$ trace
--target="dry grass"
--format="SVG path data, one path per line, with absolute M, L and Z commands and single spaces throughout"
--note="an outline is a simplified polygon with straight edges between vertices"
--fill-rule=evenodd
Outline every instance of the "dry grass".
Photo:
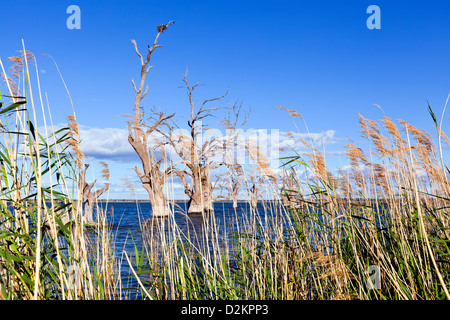
M 439 163 L 440 158 L 429 134 L 401 120 L 402 134 L 394 121 L 386 116 L 380 123 L 360 117 L 361 134 L 369 141 L 369 153 L 354 144 L 347 144 L 349 168 L 333 174 L 327 168 L 322 153 L 305 143 L 303 155 L 310 158 L 309 163 L 298 156 L 289 161 L 306 167 L 313 174 L 303 181 L 296 180 L 295 167 L 287 168 L 282 178 L 286 191 L 282 198 L 284 207 L 279 200 L 265 206 L 263 212 L 251 210 L 244 215 L 237 215 L 226 229 L 232 236 L 223 240 L 224 232 L 218 232 L 220 223 L 213 216 L 203 217 L 204 229 L 196 241 L 185 235 L 174 221 L 153 221 L 159 228 L 146 229 L 148 270 L 154 276 L 148 283 L 153 299 L 365 299 L 448 299 L 450 251 L 448 202 L 449 198 L 448 178 Z M 372 288 L 367 283 L 369 266 L 377 266 L 380 271 L 380 288 Z M 296 116 L 295 110 L 287 110 L 291 116 Z M 155 230 L 159 230 L 159 236 L 155 237 Z
M 11 107 L 2 108 L 0 112 L 2 132 L 1 168 L 0 249 L 0 298 L 5 299 L 105 299 L 116 298 L 119 294 L 122 280 L 118 276 L 111 235 L 106 223 L 105 212 L 98 212 L 98 223 L 95 230 L 89 231 L 83 226 L 83 213 L 81 205 L 74 199 L 80 199 L 81 191 L 77 189 L 78 171 L 82 168 L 85 157 L 81 151 L 77 121 L 73 115 L 68 117 L 68 129 L 54 130 L 48 101 L 46 113 L 40 88 L 37 63 L 33 55 L 23 49 L 20 56 L 8 59 L 13 63 L 10 76 L 6 76 L 6 71 L 1 60 L 2 75 L 8 90 Z M 40 106 L 44 129 L 38 131 L 37 114 Z M 34 95 L 31 82 L 34 73 L 38 93 Z M 71 148 L 72 153 L 68 152 L 67 145 Z M 22 92 L 26 92 L 26 97 L 22 97 Z
M 262 209 L 253 208 L 226 221 L 219 221 L 213 213 L 203 216 L 197 228 L 180 227 L 173 214 L 164 219 L 152 219 L 142 224 L 144 239 L 142 251 L 136 250 L 129 262 L 140 286 L 140 298 L 149 299 L 449 299 L 450 271 L 449 205 L 450 189 L 447 170 L 443 162 L 441 141 L 450 142 L 435 121 L 440 145 L 435 145 L 430 134 L 403 120 L 394 121 L 386 116 L 379 122 L 360 116 L 360 133 L 368 142 L 368 151 L 354 144 L 346 144 L 348 166 L 334 173 L 328 168 L 324 155 L 312 146 L 302 134 L 302 154 L 288 159 L 282 177 L 276 177 L 265 159 L 251 147 L 247 150 L 255 156 L 258 171 L 263 177 L 258 183 L 266 183 L 265 190 L 273 192 L 279 200 L 265 203 Z M 36 110 L 40 104 L 34 102 L 29 78 L 25 81 L 24 72 L 30 75 L 30 65 L 38 62 L 24 49 L 25 55 L 11 60 L 14 67 L 8 77 L 0 60 L 3 74 L 14 108 L 1 110 L 2 144 L 0 186 L 2 190 L 0 222 L 0 298 L 5 299 L 114 299 L 123 297 L 123 286 L 119 264 L 115 256 L 114 240 L 107 226 L 106 213 L 99 212 L 96 227 L 87 230 L 83 224 L 83 213 L 80 203 L 75 203 L 82 193 L 75 189 L 71 197 L 71 186 L 77 186 L 77 178 L 86 158 L 80 148 L 78 125 L 75 116 L 68 117 L 68 130 L 37 135 Z M 369 266 L 377 266 L 380 271 L 380 288 L 374 289 L 367 285 Z M 296 111 L 280 107 L 294 119 L 304 119 Z M 103 163 L 102 177 L 109 181 L 110 174 L 107 164 Z M 309 174 L 301 181 L 297 178 L 298 166 Z M 27 101 L 17 96 L 28 87 Z M 41 92 L 37 96 L 44 111 Z M 285 190 L 280 190 L 278 184 L 281 179 Z M 250 173 L 244 170 L 241 175 L 251 177 Z M 50 112 L 44 114 L 52 121 Z

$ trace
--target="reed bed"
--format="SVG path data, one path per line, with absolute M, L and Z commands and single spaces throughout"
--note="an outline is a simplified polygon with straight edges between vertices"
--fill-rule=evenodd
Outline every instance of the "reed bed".
M 193 216 L 186 216 L 186 224 L 182 227 L 176 222 L 174 213 L 167 218 L 153 218 L 142 223 L 143 244 L 135 244 L 135 253 L 123 252 L 136 284 L 130 293 L 122 277 L 121 260 L 117 259 L 113 233 L 109 227 L 105 212 L 98 208 L 96 225 L 87 226 L 82 208 L 78 179 L 85 158 L 81 151 L 76 116 L 69 116 L 67 127 L 54 131 L 47 96 L 41 93 L 36 58 L 23 48 L 21 55 L 10 59 L 13 65 L 9 77 L 0 59 L 0 64 L 8 93 L 2 97 L 0 112 L 1 145 L 0 156 L 0 299 L 281 299 L 285 300 L 374 299 L 449 299 L 450 274 L 449 211 L 450 192 L 449 171 L 443 160 L 442 145 L 449 142 L 430 106 L 429 111 L 436 128 L 438 144 L 434 143 L 431 135 L 407 122 L 386 117 L 377 122 L 360 116 L 360 130 L 367 143 L 367 151 L 353 144 L 346 145 L 348 165 L 334 173 L 328 170 L 324 155 L 303 139 L 296 155 L 285 158 L 282 189 L 272 176 L 266 176 L 267 189 L 275 195 L 275 200 L 265 202 L 262 208 L 250 208 L 248 212 L 221 220 L 212 213 L 197 217 L 198 223 L 192 224 Z M 299 180 L 297 173 L 300 168 L 308 174 Z M 294 119 L 302 116 L 292 110 L 287 110 Z M 37 114 L 42 114 L 44 125 L 38 125 Z M 31 84 L 31 73 L 35 75 L 36 83 Z M 178 210 L 172 202 L 173 211 Z
M 144 248 L 137 263 L 141 274 L 149 275 L 145 286 L 148 299 L 333 299 L 428 300 L 449 299 L 450 272 L 449 245 L 449 171 L 442 161 L 441 149 L 436 147 L 430 134 L 402 120 L 395 121 L 387 117 L 378 122 L 360 116 L 361 135 L 368 141 L 368 152 L 353 144 L 346 145 L 348 165 L 334 174 L 327 169 L 323 155 L 304 140 L 302 153 L 285 159 L 284 188 L 276 194 L 280 197 L 272 202 L 266 202 L 263 210 L 251 210 L 245 215 L 236 215 L 226 231 L 220 230 L 220 222 L 212 215 L 204 217 L 202 232 L 194 237 L 179 228 L 173 219 L 148 221 L 142 230 L 146 236 Z M 435 122 L 439 140 L 448 143 L 447 137 L 440 129 L 430 106 L 430 113 Z M 308 177 L 300 182 L 295 171 L 300 168 L 307 170 Z
M 105 212 L 98 211 L 96 225 L 86 229 L 81 203 L 75 199 L 81 199 L 76 177 L 84 160 L 79 143 L 76 118 L 71 116 L 68 126 L 58 130 L 54 129 L 47 96 L 41 92 L 37 62 L 33 54 L 25 50 L 24 45 L 18 56 L 9 58 L 11 76 L 8 76 L 2 61 L 0 60 L 3 82 L 9 93 L 2 96 L 0 115 L 1 144 L 0 157 L 0 295 L 0 299 L 111 299 L 120 295 L 121 280 L 117 273 L 117 265 L 113 253 L 114 246 L 110 231 L 107 227 Z

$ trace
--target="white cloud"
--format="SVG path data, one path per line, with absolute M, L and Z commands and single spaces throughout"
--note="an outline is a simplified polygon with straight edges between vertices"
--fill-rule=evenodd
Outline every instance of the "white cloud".
M 252 142 L 258 147 L 258 151 L 264 154 L 268 160 L 275 173 L 279 173 L 281 164 L 280 157 L 291 155 L 296 155 L 292 152 L 305 150 L 302 139 L 308 143 L 308 145 L 320 150 L 325 146 L 336 144 L 342 140 L 337 138 L 335 130 L 328 130 L 317 133 L 300 133 L 261 129 L 248 129 L 240 131 L 237 150 L 235 150 L 235 156 L 240 164 L 247 165 L 255 164 L 254 161 L 246 156 L 243 146 L 244 143 Z M 128 142 L 128 132 L 126 128 L 93 128 L 80 126 L 81 145 L 83 151 L 87 156 L 97 160 L 112 161 L 123 163 L 135 164 L 139 163 L 139 159 L 134 150 Z M 171 147 L 166 146 L 166 150 L 168 158 L 175 162 L 180 159 Z M 154 132 L 150 137 L 149 144 L 152 145 L 162 136 Z M 227 132 L 218 130 L 214 130 L 213 135 L 217 138 L 226 137 Z M 335 155 L 341 155 L 340 151 L 334 151 Z M 204 134 L 205 139 L 211 138 L 208 134 Z M 333 151 L 327 151 L 326 154 L 333 155 Z M 115 192 L 121 192 L 118 188 Z
M 254 161 L 243 156 L 244 152 L 242 145 L 246 142 L 252 142 L 258 147 L 258 151 L 264 154 L 270 162 L 274 168 L 279 166 L 279 158 L 283 150 L 287 153 L 293 150 L 297 151 L 304 149 L 302 139 L 315 148 L 321 149 L 324 146 L 330 145 L 338 143 L 341 139 L 337 138 L 335 130 L 329 130 L 311 134 L 288 132 L 281 132 L 278 130 L 254 129 L 249 129 L 241 132 L 238 142 L 239 147 L 235 152 L 238 157 L 238 161 L 243 164 L 252 164 Z M 128 141 L 128 130 L 120 128 L 90 128 L 81 126 L 80 131 L 82 150 L 87 156 L 95 158 L 129 163 L 139 161 L 138 157 Z M 169 159 L 175 161 L 180 160 L 172 148 L 166 147 L 166 151 Z M 161 136 L 154 132 L 150 137 L 149 144 L 152 145 Z M 215 130 L 213 135 L 219 138 L 226 137 L 226 132 L 221 133 L 220 130 Z M 205 134 L 203 138 L 207 139 L 212 136 Z
M 285 131 L 280 133 L 280 147 L 286 150 L 292 149 L 296 150 L 305 148 L 304 141 L 309 147 L 313 147 L 320 150 L 324 146 L 338 143 L 341 139 L 335 137 L 337 131 L 333 130 L 328 130 L 317 133 L 301 133 L 287 132 Z
M 83 152 L 89 157 L 113 160 L 121 162 L 129 162 L 138 160 L 135 152 L 127 140 L 128 132 L 126 129 L 114 128 L 89 128 L 83 127 L 79 129 L 81 140 L 81 147 Z

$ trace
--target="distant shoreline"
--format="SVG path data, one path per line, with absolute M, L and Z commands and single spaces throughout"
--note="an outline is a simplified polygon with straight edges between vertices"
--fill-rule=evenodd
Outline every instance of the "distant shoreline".
M 132 203 L 136 202 L 143 203 L 150 203 L 150 200 L 140 199 L 133 199 L 135 200 L 127 199 L 97 199 L 97 202 L 115 202 L 113 203 L 121 202 Z M 176 199 L 174 200 L 167 200 L 170 202 L 182 202 L 186 203 L 190 200 L 182 199 Z M 233 201 L 231 200 L 219 200 L 215 201 L 212 202 L 216 203 L 233 203 Z M 258 200 L 258 202 L 267 202 L 276 201 L 278 200 Z M 249 202 L 249 200 L 239 200 L 236 202 Z
M 127 199 L 97 199 L 96 202 L 107 203 L 105 202 L 113 203 L 117 203 L 121 202 L 128 203 L 136 203 L 134 202 L 143 203 L 150 203 L 150 200 L 140 199 L 133 199 L 135 200 Z M 168 200 L 169 204 L 171 202 L 177 202 L 186 203 L 190 200 L 184 199 L 178 199 L 174 200 Z M 216 200 L 218 201 L 213 201 L 213 203 L 233 203 L 233 201 L 231 200 Z M 258 200 L 258 203 L 271 202 L 276 201 L 280 201 L 278 200 Z M 249 202 L 249 200 L 239 200 L 236 202 L 240 203 L 245 202 Z M 2 201 L 11 201 L 8 199 L 0 199 Z M 33 202 L 32 198 L 27 200 L 29 202 Z M 59 202 L 59 200 L 54 200 L 55 202 Z M 73 201 L 77 201 L 77 199 L 73 199 Z M 46 200 L 50 201 L 49 199 Z

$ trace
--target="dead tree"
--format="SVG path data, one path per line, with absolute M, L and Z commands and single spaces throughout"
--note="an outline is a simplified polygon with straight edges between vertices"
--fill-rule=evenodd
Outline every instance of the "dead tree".
M 252 208 L 256 208 L 257 206 L 258 201 L 266 191 L 262 189 L 263 186 L 265 181 L 264 177 L 258 177 L 254 175 L 250 176 L 247 182 L 247 188 L 249 197 L 249 201 L 250 205 Z
M 225 192 L 222 191 L 220 197 L 221 198 L 229 200 L 232 200 L 233 208 L 237 208 L 237 204 L 238 200 L 239 192 L 242 186 L 242 182 L 243 170 L 240 164 L 235 163 L 233 164 L 226 164 L 227 168 L 227 172 L 223 176 L 222 181 L 219 186 L 221 190 L 225 190 Z
M 242 177 L 243 173 L 242 166 L 237 164 L 235 164 L 230 168 L 229 185 L 230 195 L 233 202 L 233 208 L 237 208 L 237 206 L 239 191 L 242 185 Z
M 143 188 L 148 192 L 150 201 L 152 206 L 152 217 L 161 217 L 168 216 L 170 212 L 169 206 L 163 191 L 163 186 L 170 170 L 170 167 L 163 171 L 160 168 L 163 158 L 158 161 L 155 155 L 154 148 L 149 147 L 149 136 L 160 126 L 166 121 L 174 116 L 173 114 L 167 116 L 163 113 L 154 111 L 156 118 L 152 125 L 146 125 L 144 118 L 144 114 L 141 110 L 141 102 L 148 92 L 148 84 L 144 90 L 145 80 L 149 70 L 154 66 L 148 66 L 152 54 L 155 49 L 163 46 L 157 44 L 158 39 L 162 32 L 175 22 L 171 21 L 165 25 L 161 25 L 157 27 L 158 33 L 152 46 L 148 46 L 147 56 L 145 60 L 139 51 L 135 40 L 132 40 L 135 50 L 140 59 L 141 65 L 140 80 L 138 88 L 132 79 L 133 86 L 136 93 L 134 105 L 134 119 L 133 124 L 128 120 L 128 140 L 131 145 L 138 155 L 142 163 L 142 167 L 143 173 L 136 165 L 135 170 L 141 181 Z
M 216 183 L 212 183 L 211 178 L 211 171 L 225 164 L 224 156 L 227 146 L 233 143 L 238 134 L 239 130 L 228 130 L 232 132 L 225 136 L 206 138 L 207 132 L 212 129 L 202 123 L 202 120 L 212 116 L 212 112 L 221 109 L 229 109 L 228 119 L 219 122 L 226 125 L 227 129 L 236 128 L 240 117 L 241 106 L 233 105 L 233 108 L 219 107 L 207 107 L 212 102 L 220 100 L 227 95 L 228 91 L 223 95 L 219 97 L 204 100 L 200 107 L 196 110 L 193 94 L 195 88 L 199 85 L 198 81 L 195 85 L 190 86 L 187 79 L 187 73 L 183 78 L 188 94 L 190 109 L 190 115 L 187 122 L 188 126 L 187 132 L 177 132 L 175 129 L 175 124 L 171 125 L 167 122 L 165 123 L 167 130 L 158 130 L 165 138 L 167 144 L 171 146 L 176 154 L 181 158 L 182 168 L 171 168 L 182 183 L 185 190 L 185 194 L 189 197 L 188 206 L 188 214 L 197 214 L 213 212 L 213 193 Z M 248 119 L 248 115 L 240 125 L 243 126 Z
M 239 126 L 238 124 L 240 111 L 242 106 L 235 105 L 229 110 L 234 112 L 234 116 L 229 115 L 227 121 L 221 121 L 227 130 L 227 136 L 222 142 L 222 147 L 225 152 L 223 155 L 223 162 L 227 168 L 226 177 L 224 183 L 220 186 L 224 189 L 228 191 L 226 196 L 223 197 L 233 201 L 233 208 L 237 209 L 238 196 L 243 183 L 244 170 L 242 166 L 243 162 L 241 164 L 237 154 L 245 154 L 246 146 L 246 142 L 241 140 L 240 139 L 240 131 L 242 127 L 248 120 L 249 114 L 247 114 L 245 118 Z M 235 122 L 230 122 L 232 118 Z
M 256 142 L 249 141 L 246 145 L 246 150 L 250 158 L 257 164 L 250 174 L 246 182 L 247 186 L 247 190 L 249 195 L 249 201 L 252 208 L 256 208 L 258 201 L 266 191 L 262 187 L 266 185 L 270 187 L 270 183 L 277 186 L 277 179 L 275 174 L 266 155 L 259 151 L 260 147 L 254 143 Z M 278 187 L 274 188 L 274 189 L 278 189 Z
M 81 150 L 79 130 L 78 122 L 74 116 L 68 116 L 69 121 L 68 126 L 70 130 L 68 132 L 69 139 L 66 140 L 67 145 L 72 149 L 74 155 L 73 160 L 78 173 L 77 188 L 78 200 L 75 200 L 73 204 L 76 209 L 81 211 L 82 206 L 84 203 L 84 208 L 82 216 L 85 225 L 91 225 L 95 224 L 93 217 L 93 210 L 94 206 L 97 202 L 98 197 L 104 193 L 109 187 L 109 182 L 102 188 L 93 192 L 91 191 L 97 181 L 96 180 L 90 184 L 86 182 L 86 172 L 89 165 L 83 163 L 86 156 Z M 109 170 L 107 164 L 103 162 L 101 163 L 104 169 L 101 173 L 101 175 L 104 179 L 109 181 Z M 61 214 L 61 221 L 65 224 L 74 219 L 74 216 L 70 217 L 68 211 L 66 211 Z
M 185 74 L 184 79 L 188 92 L 190 107 L 190 117 L 188 121 L 189 133 L 176 135 L 171 134 L 167 137 L 175 151 L 181 158 L 184 164 L 183 170 L 177 170 L 176 173 L 185 187 L 185 194 L 189 197 L 188 206 L 188 214 L 196 214 L 209 213 L 213 212 L 212 185 L 210 175 L 210 171 L 221 165 L 214 162 L 214 156 L 217 150 L 217 144 L 215 138 L 203 141 L 202 136 L 206 129 L 201 120 L 209 116 L 211 111 L 219 109 L 217 108 L 205 108 L 208 103 L 223 98 L 227 93 L 222 96 L 204 101 L 198 111 L 195 111 L 195 105 L 192 94 L 198 83 L 191 87 L 187 80 L 187 75 Z
M 86 171 L 90 164 L 85 164 L 84 169 L 80 170 L 78 182 L 81 193 L 82 201 L 84 205 L 83 215 L 84 219 L 84 223 L 88 225 L 94 225 L 95 223 L 93 216 L 93 208 L 97 203 L 97 199 L 106 191 L 107 191 L 110 185 L 109 183 L 106 183 L 104 187 L 100 189 L 92 191 L 92 189 L 97 181 L 96 179 L 90 184 L 86 182 Z
M 220 145 L 219 140 L 215 138 L 207 139 L 203 139 L 203 135 L 208 128 L 202 124 L 202 120 L 210 116 L 212 111 L 217 110 L 222 108 L 207 108 L 206 106 L 211 102 L 216 101 L 226 96 L 227 93 L 219 97 L 205 100 L 196 112 L 193 96 L 193 91 L 200 84 L 197 83 L 191 87 L 187 80 L 187 74 L 185 74 L 183 79 L 188 92 L 190 107 L 190 116 L 188 122 L 188 133 L 176 133 L 173 126 L 166 124 L 168 129 L 167 132 L 160 132 L 167 138 L 167 143 L 171 145 L 176 153 L 182 160 L 184 167 L 174 170 L 174 171 L 184 185 L 185 193 L 189 198 L 188 205 L 188 214 L 197 214 L 213 212 L 213 185 L 211 181 L 210 171 L 219 167 L 223 164 L 218 162 L 216 156 L 219 151 Z
M 213 204 L 213 184 L 211 183 L 210 172 L 211 168 L 216 168 L 220 165 L 211 166 L 208 160 L 200 164 L 185 163 L 185 166 L 183 170 L 174 170 L 174 172 L 179 178 L 185 189 L 185 194 L 189 197 L 188 204 L 188 214 L 194 214 L 211 213 L 214 211 Z M 186 178 L 189 177 L 189 180 Z

